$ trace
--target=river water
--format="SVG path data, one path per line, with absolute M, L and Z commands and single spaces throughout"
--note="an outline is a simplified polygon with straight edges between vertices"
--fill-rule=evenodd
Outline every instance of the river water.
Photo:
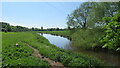
M 76 52 L 83 53 L 87 55 L 94 56 L 100 59 L 106 63 L 110 64 L 112 66 L 116 66 L 120 67 L 120 56 L 112 54 L 99 51 L 95 52 L 96 51 L 89 51 L 83 50 L 80 48 L 76 48 L 72 46 L 72 41 L 71 41 L 68 39 L 64 37 L 52 35 L 50 34 L 41 34 L 40 32 L 40 35 L 48 39 L 51 44 L 53 44 L 58 47 L 61 48 L 74 51 Z

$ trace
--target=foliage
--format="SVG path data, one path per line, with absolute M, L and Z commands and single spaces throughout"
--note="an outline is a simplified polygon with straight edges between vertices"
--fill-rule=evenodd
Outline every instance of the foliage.
M 0 22 L 1 27 L 2 26 L 1 30 L 4 32 L 17 32 L 30 31 L 41 31 L 41 29 L 37 28 L 32 28 L 30 29 L 26 27 L 20 26 L 13 26 L 8 23 L 4 22 Z
M 119 7 L 117 6 L 119 6 L 119 2 L 85 2 L 81 4 L 79 8 L 75 9 L 72 13 L 68 15 L 67 19 L 68 21 L 67 20 L 67 25 L 72 28 L 94 28 L 100 26 L 100 27 L 105 24 L 103 23 L 102 18 L 105 17 L 112 17 L 114 13 L 118 12 Z
M 71 35 L 72 40 L 73 44 L 72 42 L 73 45 L 71 46 L 84 49 L 91 50 L 95 48 L 99 45 L 100 45 L 99 42 L 99 38 L 102 36 L 103 32 L 99 31 L 102 29 L 78 29 L 76 32 Z
M 7 23 L 0 22 L 0 24 L 2 27 L 2 29 L 0 30 L 5 31 L 11 31 L 10 25 Z
M 42 29 L 31 27 L 33 28 L 29 28 L 21 26 L 13 26 L 8 23 L 4 22 L 0 22 L 1 28 L 0 28 L 2 31 L 3 32 L 19 32 L 32 31 L 62 31 L 66 29 L 61 29 L 57 27 L 58 28 L 51 28 L 43 29 L 43 27 L 40 28 Z
M 88 26 L 86 25 L 88 18 L 88 12 L 89 12 L 91 8 L 92 7 L 88 6 L 92 4 L 90 3 L 85 2 L 87 3 L 82 3 L 80 6 L 80 8 L 78 8 L 75 10 L 69 15 L 68 16 L 67 18 L 68 22 L 67 21 L 68 26 L 74 28 L 79 28 L 77 27 L 82 28 L 86 28 Z
M 105 35 L 102 37 L 101 42 L 102 42 L 105 44 L 101 47 L 106 48 L 108 48 L 110 50 L 115 50 L 113 51 L 117 50 L 116 51 L 120 50 L 120 13 L 117 14 L 116 13 L 114 17 L 105 17 L 102 19 L 106 22 L 109 22 L 107 24 L 103 26 L 103 29 L 105 29 Z

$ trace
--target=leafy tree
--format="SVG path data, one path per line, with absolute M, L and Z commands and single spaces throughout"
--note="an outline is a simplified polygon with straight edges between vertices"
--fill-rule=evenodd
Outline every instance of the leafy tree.
M 9 24 L 5 22 L 0 22 L 0 26 L 1 24 L 2 26 L 1 30 L 4 32 L 8 32 L 6 31 L 11 32 L 15 32 L 26 31 L 30 31 L 32 30 L 25 27 L 19 26 L 12 26 Z
M 73 28 L 77 28 L 78 26 L 78 24 L 75 20 L 74 22 L 74 17 L 72 15 L 68 15 L 67 20 L 68 18 L 68 22 L 67 23 L 68 27 Z
M 91 27 L 95 27 L 102 26 L 106 23 L 104 22 L 103 22 L 102 18 L 105 17 L 113 17 L 113 15 L 117 12 L 119 7 L 118 6 L 119 3 L 117 2 L 97 2 L 99 3 L 95 2 L 92 6 L 92 8 L 89 14 L 89 19 L 88 23 L 89 21 L 88 25 Z
M 106 23 L 107 21 L 107 25 L 105 25 L 104 24 L 103 29 L 105 29 L 105 34 L 100 41 L 101 42 L 103 42 L 105 44 L 101 47 L 103 48 L 107 48 L 111 50 L 116 50 L 116 51 L 120 50 L 120 13 L 117 14 L 116 13 L 114 17 L 104 17 L 103 19 Z
M 32 27 L 32 31 L 36 30 L 34 29 L 36 28 Z
M 69 25 L 67 28 L 69 31 L 71 29 Z
M 0 23 L 2 26 L 2 31 L 8 32 L 6 31 L 11 31 L 11 28 L 9 24 L 4 22 L 0 22 Z
M 117 12 L 119 8 L 119 2 L 85 2 L 81 4 L 80 7 L 75 10 L 70 14 L 68 15 L 67 20 L 68 20 L 67 23 L 68 26 L 74 28 L 92 28 L 100 26 L 104 26 L 102 25 L 107 24 L 102 21 L 103 16 L 104 17 L 113 17 L 114 14 L 117 13 Z
M 59 28 L 57 26 L 56 30 L 59 31 Z
M 6 28 L 9 33 L 11 30 L 11 29 L 10 25 L 7 25 Z
M 82 4 L 81 3 L 80 7 L 75 10 L 74 10 L 72 14 L 68 15 L 67 20 L 68 18 L 68 23 L 67 21 L 68 26 L 75 28 L 79 28 L 78 27 L 82 28 L 86 28 L 87 27 L 88 15 L 91 8 L 92 3 L 87 2 Z
M 41 27 L 41 30 L 43 30 L 43 27 Z

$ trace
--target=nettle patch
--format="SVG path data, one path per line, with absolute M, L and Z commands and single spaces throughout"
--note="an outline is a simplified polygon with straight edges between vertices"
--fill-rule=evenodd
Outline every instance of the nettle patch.
M 106 23 L 107 21 L 107 25 L 105 25 L 104 24 L 103 29 L 105 29 L 105 35 L 101 38 L 100 42 L 104 43 L 105 44 L 101 47 L 104 48 L 108 48 L 110 50 L 116 51 L 120 51 L 120 13 L 117 14 L 113 17 L 104 17 L 103 19 Z

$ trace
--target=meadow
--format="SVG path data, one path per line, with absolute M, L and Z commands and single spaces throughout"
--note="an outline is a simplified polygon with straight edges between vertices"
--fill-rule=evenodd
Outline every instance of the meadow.
M 49 66 L 49 64 L 47 62 L 40 59 L 37 59 L 39 58 L 33 56 L 33 50 L 29 48 L 26 44 L 22 42 L 24 39 L 28 39 L 29 41 L 29 37 L 33 35 L 31 33 L 23 32 L 9 32 L 7 33 L 2 33 L 2 67 L 9 66 L 42 66 L 46 67 L 44 66 Z M 19 46 L 16 46 L 16 42 L 18 45 Z
M 54 45 L 53 45 L 45 38 L 37 34 L 37 32 L 9 32 L 5 33 L 2 33 L 2 56 L 3 54 L 2 59 L 2 65 L 3 67 L 8 66 L 43 66 L 47 67 L 51 65 L 46 61 L 41 60 L 43 59 L 38 58 L 33 55 L 33 50 L 26 45 L 27 44 L 28 44 L 34 48 L 38 49 L 40 54 L 43 56 L 44 56 L 51 59 L 52 60 L 56 62 L 60 62 L 66 67 L 70 67 L 75 66 L 73 67 L 81 66 L 92 67 L 94 68 L 96 66 L 105 66 L 105 64 L 100 60 L 94 57 L 85 55 L 83 54 L 73 52 L 59 48 Z M 18 46 L 14 45 L 17 43 L 20 45 Z

